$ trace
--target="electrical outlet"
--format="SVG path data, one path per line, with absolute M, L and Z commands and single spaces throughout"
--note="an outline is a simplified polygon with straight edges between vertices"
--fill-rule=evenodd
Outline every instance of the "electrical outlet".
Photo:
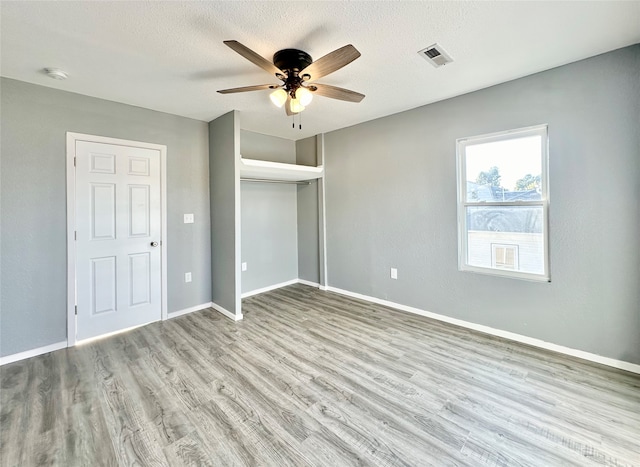
M 247 262 L 242 262 L 241 265 L 241 270 L 243 271 L 247 271 Z
M 185 224 L 190 223 L 194 223 L 194 214 L 192 213 L 188 214 L 184 214 L 184 222 Z
M 391 268 L 390 273 L 391 279 L 396 279 L 397 281 L 397 269 L 395 268 Z
M 185 282 L 188 283 L 192 281 L 192 273 L 190 272 L 186 272 L 185 275 Z

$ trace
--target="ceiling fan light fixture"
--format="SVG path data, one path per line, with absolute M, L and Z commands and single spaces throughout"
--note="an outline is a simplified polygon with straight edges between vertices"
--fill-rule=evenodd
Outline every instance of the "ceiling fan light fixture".
M 283 89 L 281 88 L 276 90 L 270 94 L 270 98 L 274 105 L 275 105 L 280 108 L 283 106 L 287 99 L 287 92 Z
M 299 100 L 301 105 L 306 107 L 306 106 L 310 104 L 313 99 L 313 95 L 311 91 L 305 87 L 301 87 L 296 90 L 296 98 Z
M 294 98 L 296 99 L 291 99 L 290 104 L 290 111 L 293 113 L 298 113 L 302 112 L 305 108 L 305 106 L 303 106 L 298 98 Z
M 281 84 L 265 84 L 218 90 L 220 94 L 229 94 L 270 89 L 270 100 L 278 107 L 285 107 L 287 116 L 291 116 L 303 111 L 313 100 L 313 94 L 334 99 L 350 102 L 359 102 L 366 96 L 356 92 L 334 86 L 320 84 L 315 81 L 342 68 L 358 58 L 360 54 L 354 46 L 349 44 L 335 50 L 315 61 L 311 57 L 308 53 L 297 49 L 283 49 L 276 52 L 271 62 L 237 41 L 230 40 L 223 43 L 243 57 L 266 71 L 280 80 Z

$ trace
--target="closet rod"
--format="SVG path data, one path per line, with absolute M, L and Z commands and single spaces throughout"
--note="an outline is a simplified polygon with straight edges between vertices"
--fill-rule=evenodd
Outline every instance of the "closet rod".
M 280 180 L 262 179 L 244 178 L 240 178 L 240 181 L 253 182 L 269 183 L 284 184 L 306 185 L 310 185 L 311 181 L 296 181 Z

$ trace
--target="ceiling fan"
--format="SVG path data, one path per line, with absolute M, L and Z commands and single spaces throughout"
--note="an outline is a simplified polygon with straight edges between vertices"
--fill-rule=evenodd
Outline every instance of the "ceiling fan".
M 224 94 L 262 90 L 270 89 L 274 90 L 270 95 L 272 102 L 280 108 L 285 104 L 285 110 L 288 116 L 302 112 L 311 101 L 314 94 L 335 99 L 352 102 L 360 102 L 365 96 L 354 91 L 329 85 L 317 83 L 315 81 L 345 66 L 361 56 L 360 52 L 352 45 L 346 45 L 326 55 L 315 61 L 306 52 L 296 49 L 285 49 L 278 51 L 273 55 L 273 64 L 236 40 L 223 41 L 229 47 L 256 65 L 262 68 L 283 82 L 280 84 L 266 84 L 219 90 L 218 92 Z

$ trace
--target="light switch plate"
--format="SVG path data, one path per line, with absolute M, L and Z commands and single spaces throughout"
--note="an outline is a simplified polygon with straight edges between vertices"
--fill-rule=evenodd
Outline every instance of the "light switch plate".
M 395 268 L 391 268 L 390 273 L 391 279 L 397 279 L 397 269 Z
M 194 223 L 194 214 L 192 213 L 188 214 L 184 214 L 184 222 L 185 224 L 190 223 Z
M 242 264 L 241 262 L 241 270 L 243 271 L 247 271 L 247 262 L 243 262 Z
M 190 272 L 186 272 L 185 275 L 185 282 L 188 283 L 192 281 L 192 273 Z

